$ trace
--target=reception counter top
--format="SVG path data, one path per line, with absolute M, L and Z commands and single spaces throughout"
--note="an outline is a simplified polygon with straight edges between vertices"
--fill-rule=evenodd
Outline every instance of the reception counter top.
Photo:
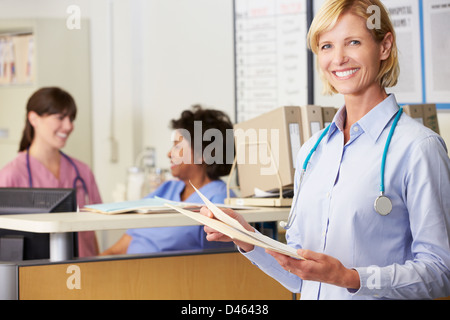
M 38 233 L 50 233 L 50 260 L 57 261 L 72 259 L 72 232 L 124 229 L 199 225 L 197 222 L 179 213 L 172 212 L 168 213 L 137 214 L 131 213 L 114 215 L 110 215 L 88 212 L 70 212 L 66 213 L 25 214 L 7 215 L 0 215 L 0 228 L 5 229 Z M 289 213 L 289 208 L 280 208 L 256 207 L 254 208 L 239 210 L 248 222 L 256 222 L 277 221 L 286 220 Z
M 141 214 L 128 213 L 128 214 L 109 215 L 89 212 L 70 212 L 68 213 L 23 214 L 11 215 L 0 215 L 0 228 L 21 231 L 41 233 L 60 233 L 86 231 L 95 231 L 121 229 L 142 228 L 159 227 L 182 226 L 198 225 L 199 223 L 179 213 L 163 213 Z M 240 211 L 248 222 L 254 222 L 277 221 L 286 220 L 289 213 L 289 208 L 265 208 L 260 207 Z

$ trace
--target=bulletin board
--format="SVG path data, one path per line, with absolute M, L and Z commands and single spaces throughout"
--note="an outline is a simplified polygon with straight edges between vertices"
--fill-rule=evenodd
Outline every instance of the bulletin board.
M 35 56 L 34 35 L 30 32 L 21 32 L 19 33 L 0 33 L 0 86 L 19 85 L 28 85 L 33 83 L 35 77 L 34 66 Z
M 383 2 L 389 11 L 397 36 L 397 42 L 399 50 L 399 58 L 401 71 L 398 85 L 389 91 L 396 94 L 397 99 L 400 104 L 420 104 L 429 103 L 436 104 L 438 109 L 450 109 L 450 64 L 447 59 L 450 55 L 450 0 L 384 0 Z
M 314 66 L 314 58 L 307 48 L 306 35 L 315 10 L 321 6 L 325 0 L 292 0 L 234 0 L 235 74 L 235 106 L 236 122 L 244 121 L 281 106 L 314 104 L 314 77 L 318 76 Z M 396 94 L 399 104 L 422 104 L 429 103 L 436 104 L 438 109 L 450 109 L 450 64 L 448 60 L 450 56 L 450 0 L 382 0 L 389 11 L 397 36 L 401 72 L 398 85 L 388 91 Z
M 308 104 L 308 52 L 306 44 L 307 27 L 308 0 L 234 0 L 235 56 L 235 74 L 236 122 L 242 122 L 282 106 L 296 106 Z

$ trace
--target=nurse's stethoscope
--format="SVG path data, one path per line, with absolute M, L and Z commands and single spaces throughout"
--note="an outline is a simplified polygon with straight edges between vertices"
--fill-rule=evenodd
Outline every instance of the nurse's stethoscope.
M 381 172 L 380 195 L 381 196 L 377 197 L 374 203 L 374 208 L 376 212 L 382 216 L 387 216 L 392 210 L 392 202 L 388 197 L 384 195 L 385 189 L 384 183 L 384 179 L 386 159 L 390 143 L 396 127 L 399 120 L 403 112 L 403 108 L 400 108 L 396 116 L 392 125 L 385 145 L 381 166 Z M 292 205 L 290 211 L 287 222 L 281 221 L 280 226 L 287 230 L 291 227 L 295 217 L 294 211 L 297 204 L 299 194 L 305 172 L 309 162 L 312 156 L 321 142 L 328 132 L 330 128 L 331 123 L 322 133 L 318 140 L 311 150 L 304 162 L 303 166 L 300 172 L 299 186 L 297 191 Z
M 87 186 L 84 180 L 81 176 L 77 167 L 73 160 L 67 155 L 61 151 L 59 151 L 62 156 L 66 159 L 67 159 L 74 169 L 76 173 L 76 176 L 73 182 L 73 189 L 77 190 L 77 183 L 80 182 L 82 186 L 84 192 L 85 200 L 85 204 L 89 204 L 89 198 Z M 29 187 L 32 188 L 33 186 L 32 176 L 30 163 L 29 152 L 29 147 L 27 148 L 26 157 L 26 163 L 28 174 L 29 183 Z

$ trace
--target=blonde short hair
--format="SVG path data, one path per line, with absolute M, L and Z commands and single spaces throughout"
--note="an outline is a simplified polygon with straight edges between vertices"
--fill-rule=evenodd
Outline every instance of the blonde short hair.
M 317 55 L 319 48 L 319 39 L 321 34 L 330 30 L 335 26 L 340 16 L 349 12 L 363 18 L 367 21 L 372 18 L 374 13 L 369 7 L 374 6 L 378 6 L 380 14 L 379 25 L 373 28 L 368 28 L 375 41 L 379 43 L 384 39 L 387 33 L 392 33 L 393 37 L 393 42 L 390 55 L 386 60 L 382 61 L 377 80 L 382 88 L 396 86 L 400 72 L 398 57 L 398 51 L 396 43 L 396 35 L 387 10 L 379 0 L 327 0 L 315 17 L 309 30 L 307 39 L 309 48 Z M 339 92 L 327 81 L 319 67 L 319 71 L 324 87 L 323 93 L 327 95 L 331 95 Z

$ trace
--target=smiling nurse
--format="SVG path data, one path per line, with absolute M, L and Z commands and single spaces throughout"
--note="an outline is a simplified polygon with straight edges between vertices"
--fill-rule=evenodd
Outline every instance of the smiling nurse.
M 73 97 L 65 91 L 56 87 L 46 87 L 38 90 L 28 99 L 26 121 L 18 155 L 0 171 L 0 187 L 41 188 L 75 188 L 77 192 L 77 204 L 80 208 L 87 204 L 101 203 L 101 197 L 93 174 L 86 164 L 61 152 L 74 128 L 74 122 L 77 110 Z M 98 247 L 96 237 L 93 231 L 78 233 L 78 253 L 80 257 L 98 255 Z
M 394 96 L 387 94 L 385 88 L 396 85 L 399 73 L 395 32 L 385 8 L 379 0 L 327 0 L 315 18 L 308 34 L 309 47 L 317 56 L 319 70 L 326 94 L 340 93 L 344 96 L 345 104 L 337 113 L 327 132 L 319 132 L 303 145 L 298 155 L 296 168 L 301 168 L 316 143 L 317 147 L 309 162 L 299 188 L 300 171 L 296 172 L 295 194 L 299 201 L 293 208 L 293 220 L 286 234 L 288 245 L 298 249 L 298 253 L 308 260 L 298 260 L 241 242 L 235 242 L 245 256 L 261 269 L 293 292 L 301 292 L 301 299 L 431 299 L 450 295 L 450 166 L 446 147 L 441 137 L 401 112 Z M 387 141 L 391 141 L 385 167 L 384 181 L 386 196 L 392 201 L 392 210 L 387 214 L 378 214 L 373 204 L 380 191 L 380 170 Z M 371 5 L 379 8 L 380 27 L 369 29 L 367 22 L 371 17 Z M 228 237 L 205 226 L 209 241 L 232 241 Z M 249 231 L 255 231 L 239 213 L 227 211 Z M 212 217 L 212 213 L 204 207 L 201 212 Z

